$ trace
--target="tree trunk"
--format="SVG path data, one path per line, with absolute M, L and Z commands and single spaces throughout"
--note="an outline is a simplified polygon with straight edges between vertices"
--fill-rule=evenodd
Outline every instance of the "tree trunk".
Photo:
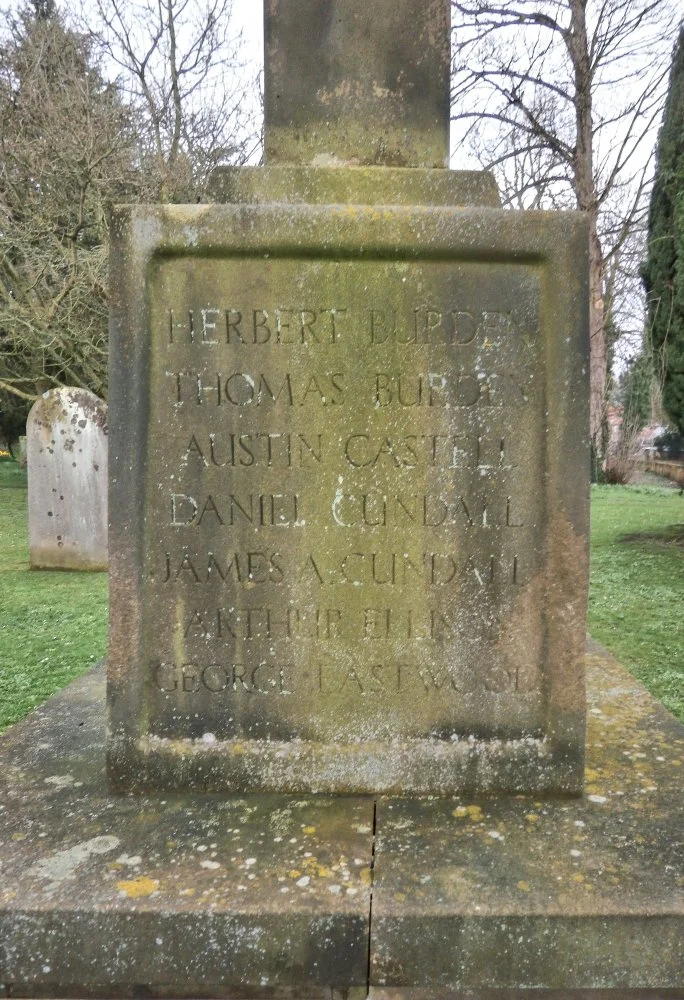
M 595 212 L 590 214 L 589 259 L 589 288 L 590 294 L 589 309 L 590 353 L 590 432 L 596 456 L 600 461 L 603 457 L 603 434 L 606 412 L 607 369 L 608 365 L 605 324 L 604 277 L 604 267 L 602 250 L 597 233 L 597 221 Z
M 593 167 L 593 127 L 592 94 L 593 81 L 586 22 L 586 0 L 570 0 L 571 24 L 566 40 L 574 71 L 575 93 L 576 139 L 574 154 L 574 185 L 578 208 L 588 214 L 590 227 L 589 238 L 589 319 L 590 341 L 590 432 L 596 455 L 600 461 L 603 457 L 603 430 L 606 400 L 607 364 L 604 293 L 604 268 L 603 253 L 598 234 L 598 200 Z

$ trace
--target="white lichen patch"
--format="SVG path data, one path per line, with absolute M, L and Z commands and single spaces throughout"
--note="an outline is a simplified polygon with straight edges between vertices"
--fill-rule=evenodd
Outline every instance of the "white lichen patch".
M 115 861 L 119 864 L 132 867 L 140 865 L 142 863 L 142 859 L 140 855 L 129 855 L 125 853 L 119 856 Z
M 50 880 L 50 888 L 74 876 L 79 866 L 88 860 L 92 855 L 104 855 L 116 849 L 121 844 L 118 837 L 107 835 L 102 835 L 77 844 L 70 848 L 57 852 L 50 857 L 37 862 L 28 870 L 28 874 L 36 877 Z
M 53 775 L 45 778 L 43 783 L 52 785 L 57 788 L 68 787 L 74 785 L 75 781 L 73 775 L 69 774 L 63 775 Z

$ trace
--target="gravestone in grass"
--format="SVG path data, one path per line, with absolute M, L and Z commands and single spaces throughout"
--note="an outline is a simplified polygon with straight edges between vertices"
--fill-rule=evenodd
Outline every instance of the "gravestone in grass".
M 62 387 L 45 392 L 31 408 L 27 423 L 27 446 L 29 525 L 29 554 L 31 567 L 35 569 L 107 570 L 107 473 L 108 463 L 107 440 L 107 405 L 90 391 L 79 388 Z
M 114 788 L 434 793 L 468 790 L 577 793 L 581 788 L 584 732 L 583 654 L 587 569 L 587 320 L 585 220 L 576 214 L 501 211 L 490 178 L 441 170 L 448 153 L 449 7 L 445 0 L 287 4 L 266 0 L 266 167 L 222 172 L 215 178 L 216 205 L 120 208 L 114 218 L 112 284 L 112 520 L 109 773 Z

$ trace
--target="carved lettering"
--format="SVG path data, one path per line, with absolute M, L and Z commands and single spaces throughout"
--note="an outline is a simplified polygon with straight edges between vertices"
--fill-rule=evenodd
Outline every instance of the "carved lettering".
M 334 308 L 318 309 L 308 308 L 230 308 L 208 307 L 200 310 L 201 321 L 198 329 L 193 310 L 185 312 L 168 311 L 168 343 L 208 345 L 228 344 L 233 346 L 264 345 L 301 345 L 336 344 L 340 335 L 347 309 Z
M 186 694 L 193 694 L 204 690 L 212 694 L 222 693 L 256 695 L 287 695 L 292 694 L 286 683 L 286 666 L 267 661 L 261 661 L 255 665 L 247 665 L 243 663 L 213 663 L 205 664 L 187 663 L 177 664 L 162 661 L 152 664 L 151 669 L 153 683 L 158 690 L 165 693 L 178 692 Z
M 211 494 L 199 499 L 185 494 L 171 494 L 171 526 L 176 527 L 199 527 L 203 524 L 224 525 L 232 526 L 246 523 L 254 526 L 265 527 L 301 527 L 304 523 L 300 518 L 300 497 L 296 494 L 249 494 L 239 495 L 233 494 L 215 499 Z
M 517 466 L 510 459 L 510 449 L 505 438 L 498 435 L 488 438 L 470 433 L 455 435 L 444 434 L 410 435 L 386 437 L 356 432 L 345 439 L 344 446 L 344 459 L 352 468 L 411 469 L 431 468 L 444 469 L 476 469 L 486 472 L 507 471 Z
M 515 519 L 514 502 L 511 497 L 491 502 L 484 498 L 474 498 L 461 496 L 449 497 L 421 494 L 400 494 L 388 496 L 378 491 L 359 494 L 348 494 L 338 490 L 331 504 L 332 523 L 344 528 L 374 527 L 387 527 L 397 525 L 415 525 L 421 527 L 453 527 L 494 529 L 500 527 L 524 527 L 523 523 Z
M 447 617 L 443 611 L 432 608 L 420 609 L 389 607 L 341 608 L 319 607 L 303 608 L 290 606 L 286 607 L 255 606 L 240 609 L 221 607 L 210 609 L 192 608 L 176 626 L 182 633 L 184 640 L 197 638 L 222 640 L 228 643 L 237 640 L 248 644 L 252 642 L 313 639 L 319 642 L 333 643 L 360 637 L 371 644 L 392 641 L 412 641 L 439 645 L 458 638 L 463 632 L 463 623 L 456 616 Z M 487 629 L 490 624 L 484 617 L 477 619 L 478 627 Z
M 442 587 L 450 585 L 485 589 L 498 580 L 513 582 L 513 573 L 519 573 L 517 562 L 510 567 L 504 567 L 503 561 L 494 556 L 466 556 L 455 553 L 427 553 L 414 557 L 402 552 L 369 552 L 353 551 L 336 560 L 320 555 L 308 555 L 302 568 L 303 572 L 322 586 L 350 585 L 355 587 L 364 586 L 405 586 L 421 582 L 432 587 Z
M 248 468 L 253 466 L 272 468 L 311 468 L 323 462 L 323 435 L 319 433 L 299 434 L 272 432 L 263 432 L 239 434 L 234 433 L 220 434 L 210 432 L 206 434 L 192 435 L 184 455 L 184 461 L 192 461 L 206 468 Z
M 465 665 L 437 666 L 428 662 L 417 662 L 402 660 L 383 662 L 372 661 L 368 663 L 357 661 L 341 669 L 333 662 L 319 661 L 316 679 L 318 693 L 325 695 L 339 695 L 364 697 L 381 693 L 400 692 L 438 696 L 451 692 L 457 695 L 466 696 L 480 692 L 492 695 L 509 695 L 519 692 L 517 671 L 496 663 L 486 663 L 481 671 Z
M 253 407 L 303 407 L 313 402 L 322 406 L 341 405 L 344 401 L 344 372 L 326 372 L 315 375 L 297 376 L 287 372 L 275 379 L 262 373 L 239 372 L 206 374 L 195 371 L 168 371 L 164 373 L 171 382 L 171 393 L 173 404 L 178 405 Z
M 177 582 L 214 584 L 232 582 L 242 584 L 255 584 L 260 583 L 281 584 L 284 579 L 281 553 L 263 550 L 219 555 L 209 552 L 202 557 L 192 557 L 186 550 L 179 559 L 166 552 L 164 559 L 164 568 L 161 577 L 161 583 Z
M 161 375 L 154 365 L 154 416 L 177 451 L 157 463 L 146 487 L 156 504 L 146 565 L 157 592 L 169 604 L 160 620 L 169 623 L 147 676 L 168 719 L 212 718 L 211 732 L 224 733 L 219 717 L 255 733 L 278 733 L 278 710 L 245 710 L 263 697 L 310 695 L 310 718 L 300 728 L 307 738 L 333 713 L 316 713 L 316 696 L 342 707 L 340 726 L 359 715 L 358 733 L 373 734 L 376 702 L 400 720 L 410 704 L 422 701 L 436 721 L 431 735 L 456 738 L 442 723 L 453 705 L 458 723 L 534 731 L 540 685 L 540 657 L 533 637 L 543 612 L 520 591 L 543 567 L 543 549 L 533 544 L 545 508 L 532 497 L 544 441 L 537 429 L 545 397 L 544 352 L 537 350 L 535 276 L 525 282 L 523 295 L 503 293 L 458 262 L 447 272 L 438 261 L 417 265 L 421 279 L 412 285 L 408 266 L 386 282 L 389 293 L 369 302 L 373 281 L 352 293 L 341 273 L 357 265 L 346 261 L 320 264 L 321 284 L 291 279 L 298 267 L 288 260 L 286 283 L 295 301 L 269 305 L 268 280 L 240 279 L 199 281 L 186 303 L 174 284 L 152 328 L 165 353 Z M 531 633 L 530 662 L 518 635 Z M 511 639 L 510 614 L 524 622 Z M 287 707 L 295 722 L 300 725 L 294 698 Z

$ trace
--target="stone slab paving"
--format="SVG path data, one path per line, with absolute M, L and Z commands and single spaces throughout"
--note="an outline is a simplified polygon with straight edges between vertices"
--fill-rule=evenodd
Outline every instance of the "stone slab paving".
M 345 987 L 366 983 L 373 803 L 357 799 L 260 797 L 244 798 L 117 798 L 107 795 L 104 762 L 104 672 L 100 667 L 76 682 L 3 736 L 0 752 L 1 793 L 0 983 L 65 985 L 183 984 L 192 989 L 242 983 L 268 988 L 297 985 L 300 989 L 330 982 Z
M 683 1000 L 684 990 L 622 990 L 536 990 L 532 993 L 528 990 L 515 990 L 455 991 L 440 989 L 389 989 L 373 987 L 368 994 L 369 1000 Z
M 355 998 L 367 993 L 369 932 L 372 938 L 371 993 L 377 1000 L 431 1000 L 450 997 L 472 1000 L 513 1000 L 535 987 L 535 999 L 676 997 L 684 982 L 684 879 L 682 793 L 684 729 L 612 658 L 593 645 L 587 659 L 590 696 L 587 795 L 579 800 L 485 799 L 378 800 L 374 859 L 374 800 L 348 797 L 109 797 L 106 791 L 104 767 L 104 676 L 101 667 L 74 683 L 0 738 L 0 983 L 15 996 L 133 996 L 211 996 L 332 996 L 330 989 L 350 990 Z
M 684 807 L 681 782 L 684 777 L 684 728 L 606 651 L 591 643 L 587 661 L 589 712 L 585 797 L 542 801 L 530 798 L 379 801 L 374 875 L 372 981 L 380 986 L 470 989 L 518 987 L 556 989 L 680 987 L 684 984 Z

